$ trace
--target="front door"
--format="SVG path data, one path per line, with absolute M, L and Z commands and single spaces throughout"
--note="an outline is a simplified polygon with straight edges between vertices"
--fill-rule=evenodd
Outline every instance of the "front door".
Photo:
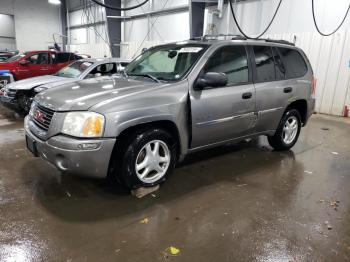
M 26 58 L 26 60 L 30 63 L 24 65 L 20 64 L 19 67 L 20 79 L 24 79 L 26 78 L 50 74 L 51 64 L 50 60 L 49 53 L 35 53 L 37 54 L 33 54 Z
M 248 64 L 247 53 L 245 46 L 239 45 L 228 45 L 217 49 L 208 60 L 200 74 L 201 75 L 207 72 L 220 72 L 225 73 L 228 79 L 227 87 L 213 88 L 208 87 L 203 90 L 191 90 L 190 94 L 192 115 L 192 148 L 204 146 L 248 135 L 252 133 L 257 119 L 255 112 L 255 90 L 251 80 L 250 72 Z

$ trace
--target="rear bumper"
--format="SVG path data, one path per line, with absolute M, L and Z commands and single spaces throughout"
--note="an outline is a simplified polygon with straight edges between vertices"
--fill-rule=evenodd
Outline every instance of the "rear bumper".
M 312 114 L 315 112 L 315 99 L 311 98 L 308 100 L 307 107 L 308 105 L 307 112 L 307 113 L 304 125 L 304 127 L 307 123 Z
M 25 119 L 25 130 L 27 138 L 31 140 L 35 143 L 36 151 L 37 156 L 42 158 L 55 166 L 59 170 L 64 173 L 73 174 L 81 176 L 100 178 L 106 178 L 108 171 L 109 163 L 115 143 L 116 139 L 77 139 L 60 135 L 52 137 L 46 141 L 41 140 L 34 135 L 30 130 L 28 126 L 28 116 Z M 81 149 L 83 144 L 88 145 L 94 145 L 94 149 Z

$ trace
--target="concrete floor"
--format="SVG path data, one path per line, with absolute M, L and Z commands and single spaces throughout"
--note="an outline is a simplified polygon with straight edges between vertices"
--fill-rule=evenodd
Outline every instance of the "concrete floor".
M 40 159 L 34 158 L 25 149 L 22 119 L 16 119 L 6 110 L 0 108 L 0 261 L 199 261 L 349 261 L 350 254 L 350 122 L 342 118 L 314 115 L 306 128 L 302 130 L 300 140 L 291 152 L 272 152 L 264 139 L 227 146 L 193 155 L 177 169 L 157 193 L 138 200 L 118 188 L 112 187 L 104 182 L 60 175 L 55 169 Z M 175 246 L 181 252 L 176 256 L 171 256 L 166 248 Z

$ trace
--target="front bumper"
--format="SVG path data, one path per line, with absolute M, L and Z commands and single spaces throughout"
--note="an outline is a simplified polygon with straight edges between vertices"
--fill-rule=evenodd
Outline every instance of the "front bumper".
M 28 124 L 28 115 L 25 119 L 25 132 L 28 139 L 34 142 L 37 156 L 42 158 L 52 164 L 63 173 L 65 173 L 98 178 L 106 178 L 108 171 L 110 158 L 115 144 L 116 139 L 109 138 L 97 139 L 78 139 L 60 135 L 49 138 L 46 142 L 36 137 L 30 130 Z M 95 145 L 95 149 L 81 149 L 81 145 Z
M 10 109 L 15 110 L 19 110 L 19 105 L 17 104 L 17 100 L 14 98 L 8 97 L 4 95 L 2 95 L 1 97 L 0 95 L 0 100 L 1 104 Z

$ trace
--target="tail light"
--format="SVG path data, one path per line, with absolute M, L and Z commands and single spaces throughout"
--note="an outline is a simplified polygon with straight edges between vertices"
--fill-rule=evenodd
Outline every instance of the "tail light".
M 315 98 L 316 92 L 316 88 L 317 80 L 314 76 L 312 76 L 311 85 L 311 96 L 314 100 Z

